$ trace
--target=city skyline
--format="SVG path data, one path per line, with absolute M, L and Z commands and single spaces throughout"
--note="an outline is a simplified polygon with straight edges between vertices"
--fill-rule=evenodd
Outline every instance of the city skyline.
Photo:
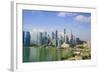
M 49 11 L 41 11 L 27 10 L 23 10 L 23 31 L 27 31 L 31 32 L 31 34 L 32 35 L 34 36 L 34 34 L 32 34 L 34 32 L 48 32 L 50 34 L 53 32 L 57 31 L 56 30 L 60 33 L 57 34 L 59 34 L 63 33 L 63 30 L 66 29 L 66 34 L 69 35 L 71 31 L 72 31 L 72 32 L 75 36 L 80 38 L 81 39 L 86 41 L 90 41 L 91 37 L 91 15 L 90 13 L 86 13 L 72 12 L 65 12 Z

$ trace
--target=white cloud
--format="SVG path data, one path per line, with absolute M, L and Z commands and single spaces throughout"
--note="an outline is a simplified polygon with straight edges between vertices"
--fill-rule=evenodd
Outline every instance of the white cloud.
M 91 21 L 91 20 L 90 16 L 79 15 L 78 14 L 75 18 L 76 21 L 84 23 L 90 23 Z
M 37 29 L 39 28 L 35 29 L 37 28 L 33 28 L 31 32 L 45 32 L 45 30 L 41 29 Z
M 64 12 L 60 12 L 59 11 L 58 16 L 63 17 L 67 16 L 66 15 L 66 13 Z
M 74 16 L 78 15 L 78 13 L 72 12 L 67 12 L 66 15 L 69 16 Z
M 76 16 L 77 14 L 78 13 L 66 12 L 60 12 L 59 11 L 58 16 L 62 17 L 69 16 Z

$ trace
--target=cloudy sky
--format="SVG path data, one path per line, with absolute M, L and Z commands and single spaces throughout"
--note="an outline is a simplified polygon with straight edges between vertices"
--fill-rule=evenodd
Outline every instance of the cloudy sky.
M 49 33 L 53 31 L 54 33 L 57 29 L 59 33 L 63 32 L 64 28 L 66 29 L 66 33 L 69 34 L 70 34 L 70 33 L 72 29 L 73 34 L 77 37 L 78 37 L 83 40 L 87 40 L 86 41 L 90 40 L 91 34 L 91 13 L 87 13 L 71 12 L 65 12 L 49 11 L 41 11 L 27 10 L 23 10 L 23 30 L 26 31 L 30 31 L 30 32 L 34 31 L 38 31 L 43 32 L 45 31 Z

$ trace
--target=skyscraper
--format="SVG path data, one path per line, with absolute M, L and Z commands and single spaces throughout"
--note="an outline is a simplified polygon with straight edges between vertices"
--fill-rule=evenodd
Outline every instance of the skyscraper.
M 64 42 L 66 42 L 66 29 L 64 29 Z
M 46 31 L 44 35 L 45 35 L 46 38 L 47 36 L 47 32 Z
M 74 36 L 73 38 L 72 29 L 71 31 L 71 35 L 70 40 L 70 44 L 73 44 Z
M 23 45 L 25 46 L 29 46 L 30 45 L 31 35 L 30 37 L 30 32 L 25 32 L 24 30 L 23 35 Z
M 69 38 L 67 34 L 66 37 L 66 44 L 69 44 Z
M 76 38 L 76 44 L 80 44 L 80 39 L 78 38 Z
M 48 40 L 47 38 L 48 42 L 47 40 L 47 45 L 51 45 L 51 40 L 50 35 L 48 35 Z
M 46 33 L 45 31 L 44 36 L 44 40 L 43 38 L 44 45 L 47 45 L 48 41 L 47 31 Z
M 52 41 L 55 37 L 55 35 L 53 31 L 52 34 Z
M 40 45 L 43 45 L 43 34 L 44 33 L 40 32 Z
M 47 32 L 40 32 L 40 36 L 39 34 L 40 38 L 39 39 L 40 43 L 38 44 L 43 45 L 47 45 L 48 40 L 47 37 Z
M 58 31 L 56 30 L 55 38 L 56 40 L 56 48 L 58 45 Z
M 64 38 L 61 34 L 60 39 L 61 44 L 65 43 L 64 42 Z

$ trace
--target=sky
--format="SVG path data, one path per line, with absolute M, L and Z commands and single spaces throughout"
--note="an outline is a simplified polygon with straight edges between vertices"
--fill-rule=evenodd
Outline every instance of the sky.
M 27 31 L 31 32 L 36 31 L 41 32 L 45 32 L 45 31 L 49 33 L 52 32 L 56 32 L 54 31 L 58 30 L 58 33 L 62 33 L 64 30 L 65 28 L 66 30 L 66 34 L 68 34 L 68 36 L 71 32 L 72 30 L 73 35 L 80 38 L 81 39 L 87 41 L 89 41 L 91 37 L 91 13 L 87 13 L 73 12 L 69 12 L 53 11 L 47 11 L 31 10 L 23 10 L 22 16 L 23 20 L 23 31 Z

